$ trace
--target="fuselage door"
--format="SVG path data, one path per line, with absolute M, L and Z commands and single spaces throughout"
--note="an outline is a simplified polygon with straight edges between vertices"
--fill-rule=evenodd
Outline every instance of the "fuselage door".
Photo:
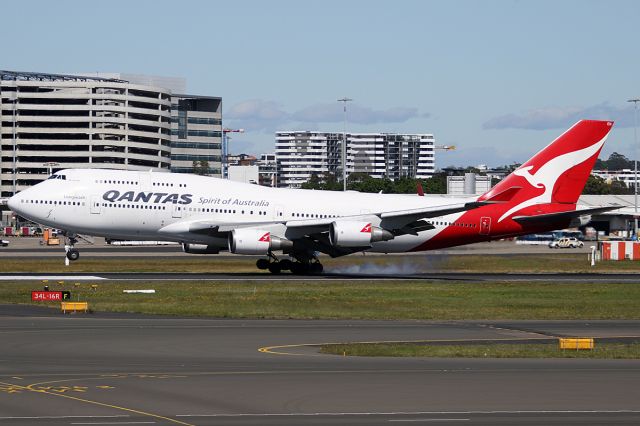
M 175 203 L 177 204 L 173 204 L 172 217 L 175 218 L 181 218 L 184 207 L 182 204 L 181 204 Z
M 95 195 L 91 197 L 90 210 L 91 214 L 100 214 L 101 212 L 101 200 L 100 196 Z
M 481 217 L 480 222 L 480 229 L 479 231 L 480 235 L 489 235 L 491 230 L 491 217 Z
M 275 207 L 274 205 L 273 216 L 274 214 L 273 219 L 276 220 L 284 220 L 284 210 L 282 206 L 280 205 L 276 205 Z
M 139 172 L 138 175 L 138 182 L 139 186 L 142 191 L 150 191 L 151 189 L 151 182 L 150 184 L 151 173 L 149 172 Z

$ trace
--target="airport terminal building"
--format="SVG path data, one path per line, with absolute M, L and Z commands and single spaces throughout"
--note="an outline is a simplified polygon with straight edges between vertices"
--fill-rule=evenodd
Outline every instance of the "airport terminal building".
M 393 180 L 405 177 L 416 178 L 430 178 L 435 170 L 435 140 L 432 134 L 361 133 L 347 133 L 347 175 L 354 173 L 363 173 L 376 178 L 387 178 Z M 278 164 L 277 186 L 284 187 L 297 188 L 310 179 L 313 174 L 320 177 L 332 174 L 342 177 L 342 150 L 343 133 L 306 131 L 282 131 L 276 133 L 275 152 Z
M 0 71 L 0 198 L 8 197 L 47 178 L 50 172 L 66 168 L 108 168 L 113 169 L 191 172 L 194 160 L 208 160 L 211 174 L 219 174 L 221 137 L 221 98 L 174 94 L 182 79 L 116 74 L 70 75 Z

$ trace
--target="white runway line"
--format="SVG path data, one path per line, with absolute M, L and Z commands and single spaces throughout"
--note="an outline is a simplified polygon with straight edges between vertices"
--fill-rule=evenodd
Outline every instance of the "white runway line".
M 390 422 L 447 422 L 464 421 L 468 421 L 471 419 L 466 418 L 462 419 L 458 419 L 438 418 L 430 418 L 426 419 L 391 419 L 387 421 Z
M 328 412 L 306 413 L 236 413 L 188 414 L 178 414 L 174 417 L 205 417 L 222 418 L 226 417 L 230 418 L 237 417 L 305 417 L 336 416 L 414 416 L 447 415 L 490 415 L 555 414 L 640 414 L 640 410 L 516 410 L 512 411 L 508 410 L 492 410 L 490 411 L 435 411 L 399 412 Z
M 60 280 L 74 280 L 78 281 L 95 280 L 106 280 L 106 278 L 95 276 L 88 275 L 84 276 L 66 275 L 0 275 L 0 281 L 31 280 L 49 280 L 53 281 Z
M 18 420 L 41 419 L 102 419 L 129 418 L 131 415 L 71 415 L 67 416 L 20 416 L 4 417 L 0 417 L 0 420 Z
M 82 422 L 70 423 L 73 425 L 123 425 L 142 424 L 154 424 L 157 422 L 151 421 L 140 421 L 138 422 Z

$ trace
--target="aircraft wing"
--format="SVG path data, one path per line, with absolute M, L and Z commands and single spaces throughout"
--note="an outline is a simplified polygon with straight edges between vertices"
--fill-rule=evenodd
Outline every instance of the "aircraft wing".
M 416 236 L 419 231 L 433 229 L 433 225 L 422 219 L 433 218 L 477 208 L 491 202 L 468 202 L 412 209 L 378 212 L 335 218 L 314 218 L 284 221 L 279 220 L 248 222 L 223 222 L 203 217 L 182 220 L 163 227 L 159 232 L 175 238 L 184 238 L 188 240 L 196 240 L 200 237 L 209 237 L 226 238 L 229 232 L 241 228 L 260 228 L 266 231 L 282 232 L 283 236 L 293 241 L 296 247 L 305 250 L 320 251 L 336 257 L 368 249 L 370 247 L 336 247 L 331 244 L 328 237 L 331 224 L 337 220 L 350 221 L 371 221 L 376 216 L 381 219 L 381 225 L 396 235 L 412 234 Z
M 551 222 L 575 219 L 583 216 L 587 216 L 617 209 L 624 207 L 620 205 L 612 205 L 610 206 L 603 206 L 590 208 L 578 209 L 571 211 L 560 212 L 526 216 L 517 216 L 513 217 L 514 221 L 524 224 L 547 223 Z

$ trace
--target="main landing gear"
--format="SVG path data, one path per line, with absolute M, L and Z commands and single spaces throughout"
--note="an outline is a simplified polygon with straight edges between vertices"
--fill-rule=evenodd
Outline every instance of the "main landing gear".
M 316 256 L 308 257 L 301 257 L 293 258 L 296 260 L 284 259 L 280 260 L 274 255 L 271 252 L 268 259 L 262 258 L 257 260 L 256 265 L 258 269 L 267 270 L 273 274 L 279 274 L 283 271 L 289 270 L 293 275 L 310 275 L 321 274 L 323 270 L 323 266 L 319 261 Z

